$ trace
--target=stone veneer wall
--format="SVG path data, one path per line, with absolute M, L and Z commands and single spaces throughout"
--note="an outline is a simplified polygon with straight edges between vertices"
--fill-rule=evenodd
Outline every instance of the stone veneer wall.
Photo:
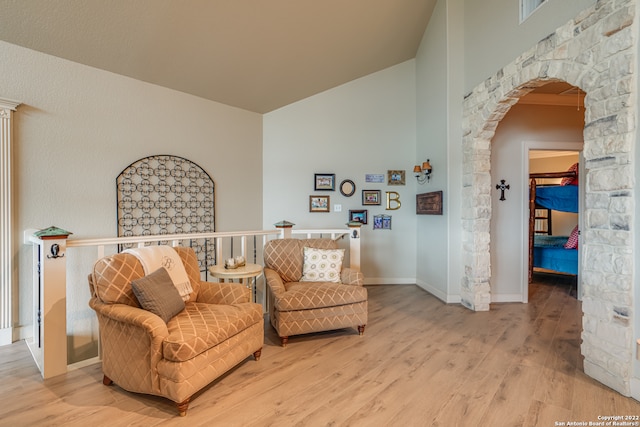
M 580 178 L 580 185 L 585 186 L 585 218 L 581 244 L 583 300 L 582 354 L 586 373 L 623 394 L 629 395 L 634 343 L 633 338 L 633 271 L 634 169 L 632 152 L 636 137 L 636 70 L 637 30 L 635 20 L 636 0 L 598 0 L 594 5 L 544 39 L 465 96 L 463 116 L 463 249 L 464 271 L 461 292 L 462 303 L 470 309 L 478 311 L 488 310 L 490 302 L 490 230 L 492 182 L 490 172 L 491 139 L 499 122 L 518 99 L 537 87 L 553 81 L 565 81 L 586 91 L 584 140 L 585 176 Z

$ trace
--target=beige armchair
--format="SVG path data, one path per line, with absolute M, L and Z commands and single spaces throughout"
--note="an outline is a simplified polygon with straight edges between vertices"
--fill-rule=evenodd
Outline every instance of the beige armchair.
M 201 281 L 196 256 L 191 248 L 175 247 L 184 265 L 193 290 L 185 304 L 185 308 L 166 323 L 159 316 L 141 308 L 131 286 L 131 282 L 145 275 L 141 263 L 134 255 L 123 253 L 105 257 L 97 261 L 89 278 L 91 294 L 90 306 L 96 311 L 99 323 L 104 385 L 115 384 L 128 391 L 166 397 L 176 403 L 181 416 L 185 415 L 192 395 L 252 354 L 258 361 L 264 340 L 263 306 L 250 302 L 250 290 L 237 284 L 211 283 Z
M 303 281 L 304 248 L 337 249 L 337 243 L 330 239 L 277 239 L 267 242 L 264 248 L 264 258 L 265 264 L 264 273 L 268 287 L 268 298 L 271 323 L 279 335 L 283 347 L 287 345 L 289 336 L 352 327 L 357 327 L 361 336 L 364 332 L 367 321 L 367 290 L 363 286 L 363 274 L 359 271 L 348 268 L 342 268 L 336 282 L 312 281 Z

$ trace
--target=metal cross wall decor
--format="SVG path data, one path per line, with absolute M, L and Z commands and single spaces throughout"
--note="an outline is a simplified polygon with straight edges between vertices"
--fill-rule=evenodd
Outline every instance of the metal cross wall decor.
M 506 200 L 505 195 L 505 190 L 509 190 L 511 185 L 505 184 L 506 180 L 502 179 L 499 184 L 496 185 L 496 189 L 501 191 L 501 195 L 499 200 L 502 201 Z

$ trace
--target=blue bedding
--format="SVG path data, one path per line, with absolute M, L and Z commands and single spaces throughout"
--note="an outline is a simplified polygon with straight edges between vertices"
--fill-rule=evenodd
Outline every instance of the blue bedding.
M 564 246 L 568 238 L 567 236 L 546 236 L 543 235 L 534 237 L 533 266 L 536 267 L 576 275 L 578 274 L 578 249 L 565 249 Z
M 534 247 L 564 247 L 564 244 L 568 241 L 568 236 L 541 235 L 534 235 Z
M 578 213 L 578 186 L 574 185 L 568 185 L 562 186 L 559 185 L 555 186 L 536 186 L 536 203 L 545 208 L 560 211 Z

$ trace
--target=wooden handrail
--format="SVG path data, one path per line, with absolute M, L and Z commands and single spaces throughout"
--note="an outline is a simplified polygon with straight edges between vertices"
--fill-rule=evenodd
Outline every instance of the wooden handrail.
M 208 239 L 230 237 L 253 236 L 280 235 L 280 230 L 274 229 L 272 230 L 249 231 L 227 232 L 214 232 L 200 233 L 180 234 L 141 236 L 116 237 L 104 238 L 82 239 L 67 239 L 67 247 L 105 246 L 110 245 L 132 244 L 145 243 L 164 241 L 171 241 L 171 242 L 183 240 Z

